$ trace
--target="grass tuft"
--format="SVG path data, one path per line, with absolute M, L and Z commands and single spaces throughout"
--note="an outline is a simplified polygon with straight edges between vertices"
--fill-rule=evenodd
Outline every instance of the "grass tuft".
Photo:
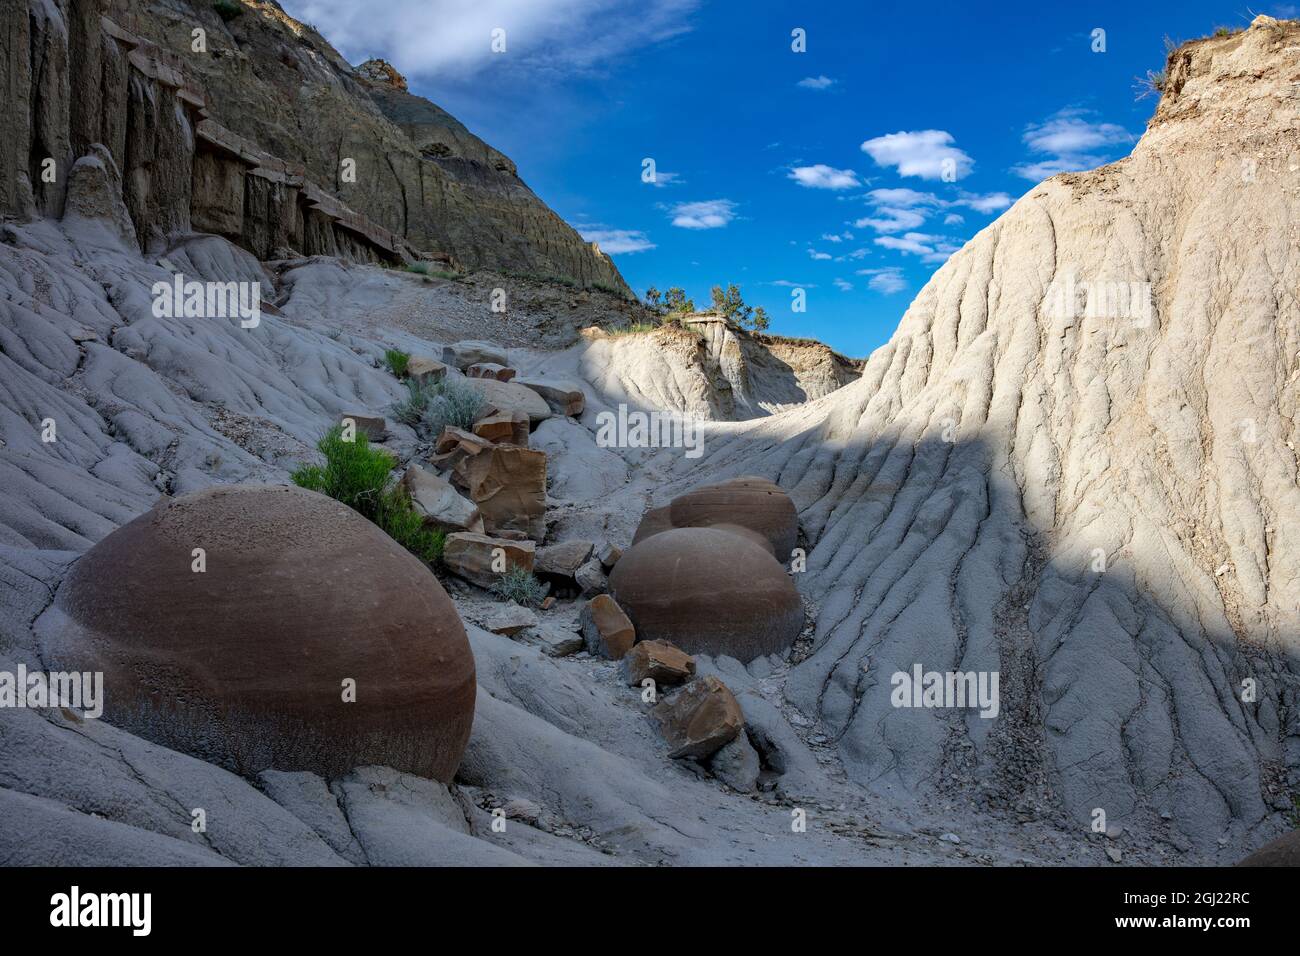
M 538 607 L 547 593 L 545 585 L 531 572 L 519 567 L 512 567 L 505 572 L 492 587 L 492 592 L 503 599 L 516 603 L 524 607 Z

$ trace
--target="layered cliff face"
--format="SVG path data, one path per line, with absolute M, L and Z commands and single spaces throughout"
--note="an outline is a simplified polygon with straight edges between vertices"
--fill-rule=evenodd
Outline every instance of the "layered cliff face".
M 719 436 L 707 455 L 717 476 L 768 475 L 793 492 L 813 548 L 800 586 L 819 609 L 814 650 L 786 687 L 790 700 L 822 722 L 854 779 L 880 790 L 1014 808 L 1055 807 L 1083 832 L 1102 810 L 1110 821 L 1202 845 L 1281 827 L 1300 790 L 1300 490 L 1296 485 L 1300 377 L 1300 24 L 1261 18 L 1247 32 L 1189 43 L 1171 55 L 1164 100 L 1131 157 L 1088 173 L 1059 175 L 1036 187 L 950 259 L 912 302 L 892 340 L 870 357 L 859 381 L 811 405 Z M 924 671 L 1000 672 L 1002 704 L 996 720 L 963 710 L 897 707 L 892 674 Z M 682 487 L 702 480 L 690 462 L 677 463 Z
M 294 20 L 271 0 L 247 0 L 240 14 L 224 21 L 208 3 L 191 0 L 157 0 L 147 6 L 130 2 L 134 27 L 191 62 L 209 93 L 213 118 L 278 156 L 300 164 L 336 197 L 405 239 L 417 249 L 444 253 L 465 270 L 488 269 L 570 279 L 585 285 L 599 284 L 627 291 L 612 260 L 595 250 L 529 190 L 508 158 L 484 143 L 434 104 L 405 92 L 405 82 L 394 69 L 351 68 L 315 30 Z M 190 55 L 194 27 L 207 30 L 208 55 Z
M 547 208 L 519 178 L 513 164 L 431 103 L 408 94 L 396 70 L 369 64 L 355 71 L 314 31 L 291 19 L 274 3 L 248 0 L 227 20 L 210 3 L 175 0 L 29 0 L 0 10 L 0 48 L 6 54 L 0 80 L 0 162 L 17 173 L 0 184 L 0 212 L 16 217 L 60 216 L 70 168 L 98 142 L 106 146 L 124 177 L 126 199 L 142 248 L 157 250 L 194 229 L 227 236 L 265 260 L 295 254 L 327 254 L 370 262 L 441 256 L 463 270 L 488 269 L 562 279 L 629 293 L 614 264 Z

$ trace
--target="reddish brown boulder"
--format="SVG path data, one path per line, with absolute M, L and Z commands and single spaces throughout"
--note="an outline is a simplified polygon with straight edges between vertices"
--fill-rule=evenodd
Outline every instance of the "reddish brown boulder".
M 622 659 L 623 675 L 629 685 L 637 686 L 646 678 L 653 679 L 658 686 L 682 683 L 694 676 L 696 669 L 694 658 L 668 643 L 654 640 L 638 642 Z
M 413 356 L 408 360 L 407 369 L 407 378 L 421 384 L 431 384 L 442 381 L 446 377 L 447 366 L 443 363 L 428 357 L 420 356 Z
M 593 654 L 618 661 L 632 648 L 636 637 L 635 629 L 624 612 L 609 595 L 598 595 L 585 605 L 580 614 L 581 631 L 589 651 Z
M 765 549 L 738 534 L 711 528 L 681 528 L 660 532 L 631 547 L 617 563 L 610 577 L 610 592 L 631 619 L 641 640 L 664 640 L 691 654 L 729 655 L 743 662 L 788 649 L 803 628 L 803 611 L 800 597 L 787 573 Z
M 457 769 L 472 727 L 476 683 L 473 657 L 458 612 L 439 583 L 423 564 L 357 512 L 325 496 L 292 486 L 224 486 L 168 500 L 104 538 L 73 566 L 41 626 L 44 659 L 62 669 L 104 672 L 107 721 L 136 735 L 249 775 L 271 767 L 336 777 L 358 766 L 381 765 L 449 782 Z M 203 549 L 204 570 L 194 571 L 197 548 Z
M 498 412 L 484 417 L 475 422 L 473 426 L 473 434 L 487 441 L 495 443 L 513 443 L 515 432 L 515 424 L 512 415 Z
M 708 675 L 687 685 L 655 707 L 653 714 L 670 748 L 669 756 L 673 758 L 690 757 L 701 759 L 708 758 L 737 737 L 744 726 L 743 712 L 729 688 L 714 676 Z
M 585 408 L 585 395 L 580 386 L 570 382 L 552 382 L 533 379 L 515 379 L 518 383 L 531 389 L 539 394 L 555 414 L 574 417 L 580 416 Z
M 635 545 L 648 538 L 663 531 L 669 530 L 673 527 L 670 516 L 670 510 L 669 505 L 649 510 L 644 514 L 634 534 L 632 544 Z
M 787 493 L 769 480 L 755 477 L 742 477 L 700 487 L 675 498 L 669 506 L 669 521 L 676 528 L 728 525 L 747 529 L 767 539 L 777 560 L 783 563 L 788 561 L 798 538 L 798 519 L 794 503 Z
M 1300 830 L 1295 830 L 1270 841 L 1235 865 L 1246 867 L 1300 867 Z
M 490 588 L 499 581 L 501 575 L 514 568 L 532 572 L 536 548 L 532 541 L 518 541 L 467 532 L 448 534 L 444 544 L 442 562 L 452 573 L 484 588 Z
M 489 533 L 499 529 L 510 529 L 524 532 L 537 541 L 544 537 L 547 457 L 545 452 L 512 445 L 494 445 L 477 454 L 462 459 L 453 466 L 456 483 L 466 489 L 469 498 L 477 505 Z

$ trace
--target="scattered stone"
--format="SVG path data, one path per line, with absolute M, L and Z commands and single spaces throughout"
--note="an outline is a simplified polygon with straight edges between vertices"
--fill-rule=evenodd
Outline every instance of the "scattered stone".
M 349 420 L 354 423 L 356 433 L 365 434 L 368 440 L 377 442 L 382 441 L 386 438 L 388 433 L 385 419 L 381 416 L 369 416 L 349 412 L 339 416 L 338 425 L 345 427 Z
M 620 660 L 633 646 L 636 634 L 633 625 L 616 602 L 607 595 L 598 595 L 585 604 L 579 617 L 582 637 L 588 650 L 593 654 L 609 659 Z
M 535 424 L 553 416 L 551 410 L 547 404 L 536 392 L 515 382 L 504 382 L 486 378 L 473 380 L 473 386 L 483 394 L 485 400 L 498 412 L 512 414 L 516 411 L 526 413 L 531 424 Z
M 477 363 L 469 366 L 466 370 L 467 377 L 477 379 L 492 379 L 503 382 L 507 382 L 514 378 L 517 373 L 515 369 L 506 367 L 496 363 Z
M 553 596 L 547 596 L 542 602 L 540 606 L 542 610 L 548 610 L 555 605 L 557 599 Z
M 671 697 L 662 701 L 654 708 L 653 713 L 670 748 L 669 756 L 673 758 L 692 757 L 700 760 L 709 757 L 738 736 L 744 725 L 743 713 L 731 690 L 713 675 L 707 675 L 686 685 Z
M 443 478 L 417 465 L 410 465 L 402 478 L 402 485 L 406 490 L 415 509 L 424 519 L 425 524 L 450 533 L 465 531 L 480 533 L 484 532 L 484 525 L 478 509 L 473 503 L 461 495 Z
M 93 342 L 98 340 L 98 335 L 93 331 L 85 329 L 81 329 L 72 333 L 72 338 L 75 344 L 82 344 L 88 342 Z
M 525 386 L 538 394 L 555 414 L 572 417 L 580 417 L 585 407 L 585 395 L 580 386 L 575 383 L 534 379 L 516 379 L 518 384 Z
M 478 507 L 488 533 L 506 529 L 521 531 L 534 540 L 543 539 L 545 532 L 545 512 L 547 455 L 543 452 L 511 445 L 493 445 L 476 454 L 462 458 L 454 467 L 454 477 L 458 484 L 466 489 L 468 496 Z
M 1113 840 L 1119 838 L 1124 832 L 1124 827 L 1120 824 L 1112 824 L 1106 829 L 1105 833 L 1106 837 Z
M 1123 856 L 1121 850 L 1115 847 L 1106 847 L 1106 854 L 1112 862 L 1117 863 L 1122 862 Z
M 565 583 L 573 584 L 580 569 L 590 556 L 593 549 L 593 542 L 580 540 L 570 540 L 538 549 L 535 571 L 540 575 L 547 575 L 564 579 Z
M 500 634 L 512 637 L 527 628 L 534 627 L 539 623 L 535 613 L 529 609 L 516 604 L 509 604 L 495 610 L 486 620 L 483 626 L 492 633 Z
M 446 426 L 435 444 L 434 453 L 430 460 L 433 465 L 443 470 L 453 470 L 466 459 L 480 454 L 492 446 L 492 442 L 470 432 L 451 426 Z
M 712 528 L 680 528 L 660 532 L 631 547 L 619 560 L 609 579 L 610 591 L 634 623 L 641 640 L 660 639 L 693 654 L 729 655 L 743 663 L 788 649 L 804 628 L 803 603 L 789 576 L 768 551 L 739 535 Z
M 105 673 L 105 717 L 112 726 L 218 765 L 239 767 L 251 776 L 265 770 L 308 771 L 331 780 L 359 765 L 387 766 L 447 782 L 455 774 L 469 737 L 476 697 L 474 658 L 456 607 L 426 567 L 358 513 L 323 495 L 293 486 L 226 485 L 158 502 L 152 509 L 102 539 L 75 563 L 58 591 L 57 614 L 39 634 L 42 657 L 71 669 Z M 204 574 L 193 574 L 189 560 L 159 560 L 162 555 L 189 555 L 197 543 L 212 549 Z M 361 688 L 354 703 L 339 704 L 345 676 Z
M 485 588 L 491 588 L 505 571 L 515 568 L 531 571 L 534 563 L 535 545 L 530 541 L 513 541 L 480 533 L 460 532 L 448 535 L 445 542 L 442 561 L 449 571 L 473 583 Z M 496 571 L 493 566 L 499 548 L 504 570 Z
M 610 543 L 606 542 L 599 547 L 596 552 L 596 556 L 600 563 L 603 569 L 607 572 L 611 571 L 622 555 L 622 549 Z
M 408 360 L 407 369 L 407 378 L 422 385 L 434 384 L 441 381 L 446 377 L 447 365 L 431 358 L 422 356 L 413 356 Z
M 742 729 L 733 740 L 721 747 L 713 756 L 709 765 L 714 776 L 733 789 L 743 793 L 752 793 L 756 791 L 761 767 L 759 755 L 749 740 L 746 732 Z
M 959 836 L 954 833 L 949 832 L 941 835 L 940 840 L 953 844 L 959 844 L 962 842 Z
M 513 541 L 521 541 L 530 540 L 528 536 L 525 532 L 513 529 L 501 529 L 493 533 L 499 537 Z
M 543 623 L 535 627 L 530 634 L 536 638 L 542 649 L 548 656 L 557 657 L 566 656 L 576 653 L 584 648 L 584 639 L 582 635 L 564 627 Z
M 575 583 L 581 590 L 582 595 L 586 597 L 605 592 L 608 588 L 608 579 L 598 559 L 592 558 L 581 565 L 574 576 Z
M 682 683 L 691 679 L 697 670 L 694 658 L 672 645 L 662 641 L 650 640 L 636 643 L 622 659 L 622 672 L 627 684 L 638 687 L 645 678 L 651 678 L 660 686 Z
M 499 352 L 493 343 L 475 340 L 465 340 L 443 348 L 442 362 L 463 371 L 473 364 L 491 363 L 503 366 L 508 365 L 508 360 L 503 353 Z
M 473 426 L 473 434 L 487 441 L 495 443 L 512 443 L 515 435 L 515 422 L 511 414 L 498 412 L 493 414 L 487 415 L 475 422 Z

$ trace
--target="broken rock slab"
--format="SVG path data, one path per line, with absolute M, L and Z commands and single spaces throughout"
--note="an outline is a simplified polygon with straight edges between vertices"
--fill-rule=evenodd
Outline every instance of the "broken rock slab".
M 588 597 L 605 592 L 608 588 L 608 578 L 603 569 L 599 560 L 595 558 L 590 558 L 579 568 L 574 577 L 575 582 L 584 597 Z
M 508 359 L 493 343 L 477 340 L 465 340 L 443 348 L 442 362 L 463 371 L 473 364 L 490 363 L 505 366 L 509 364 Z
M 511 381 L 517 375 L 517 370 L 495 363 L 476 363 L 469 366 L 466 370 L 467 377 L 475 379 L 492 379 L 503 382 Z
M 574 382 L 540 379 L 515 379 L 517 383 L 534 391 L 542 398 L 556 415 L 579 417 L 585 409 L 585 394 L 580 386 Z
M 507 570 L 517 568 L 532 572 L 536 548 L 532 541 L 515 541 L 472 532 L 461 532 L 448 535 L 444 544 L 443 563 L 453 574 L 489 590 Z
M 607 572 L 611 571 L 623 554 L 622 549 L 610 543 L 606 542 L 596 549 L 596 557 L 599 561 L 603 569 Z
M 702 760 L 711 756 L 737 737 L 744 725 L 744 717 L 739 704 L 729 688 L 714 676 L 707 675 L 688 684 L 670 698 L 661 701 L 652 712 L 670 749 L 669 756 L 675 758 L 691 757 Z
M 580 613 L 580 623 L 582 636 L 589 652 L 608 659 L 619 660 L 632 648 L 635 641 L 635 631 L 630 621 L 615 601 L 607 595 L 598 595 L 586 604 Z
M 423 518 L 426 525 L 451 533 L 467 531 L 481 534 L 484 530 L 484 524 L 478 509 L 473 503 L 458 493 L 447 480 L 417 465 L 410 465 L 403 477 L 402 485 L 406 490 L 415 509 Z
M 647 678 L 653 679 L 657 685 L 679 684 L 689 680 L 696 674 L 696 663 L 694 658 L 672 645 L 663 641 L 652 640 L 637 642 L 622 659 L 622 670 L 624 678 L 630 686 L 638 686 Z
M 473 434 L 487 441 L 494 443 L 513 443 L 515 432 L 514 417 L 510 413 L 496 412 L 481 418 L 473 424 Z
M 507 382 L 486 378 L 474 379 L 474 386 L 483 394 L 485 401 L 491 404 L 499 412 L 512 413 L 519 411 L 526 413 L 532 425 L 552 417 L 551 409 L 538 393 L 516 382 Z
M 538 625 L 525 635 L 533 638 L 545 654 L 552 657 L 561 657 L 576 653 L 584 648 L 585 644 L 582 634 L 556 624 L 546 622 Z
M 510 604 L 498 608 L 488 615 L 483 624 L 484 628 L 490 632 L 512 637 L 529 628 L 537 626 L 538 619 L 535 613 L 529 609 L 516 604 Z
M 592 554 L 593 542 L 583 540 L 571 540 L 540 548 L 537 553 L 535 570 L 538 575 L 561 579 L 560 584 L 575 585 L 575 579 L 579 571 Z
M 544 452 L 512 445 L 493 445 L 470 457 L 462 458 L 454 467 L 454 478 L 480 510 L 487 531 L 508 530 L 520 531 L 536 541 L 545 536 L 546 481 L 547 457 Z
M 446 376 L 449 367 L 442 362 L 423 356 L 413 356 L 408 360 L 407 369 L 407 378 L 422 385 L 433 384 L 442 381 Z

